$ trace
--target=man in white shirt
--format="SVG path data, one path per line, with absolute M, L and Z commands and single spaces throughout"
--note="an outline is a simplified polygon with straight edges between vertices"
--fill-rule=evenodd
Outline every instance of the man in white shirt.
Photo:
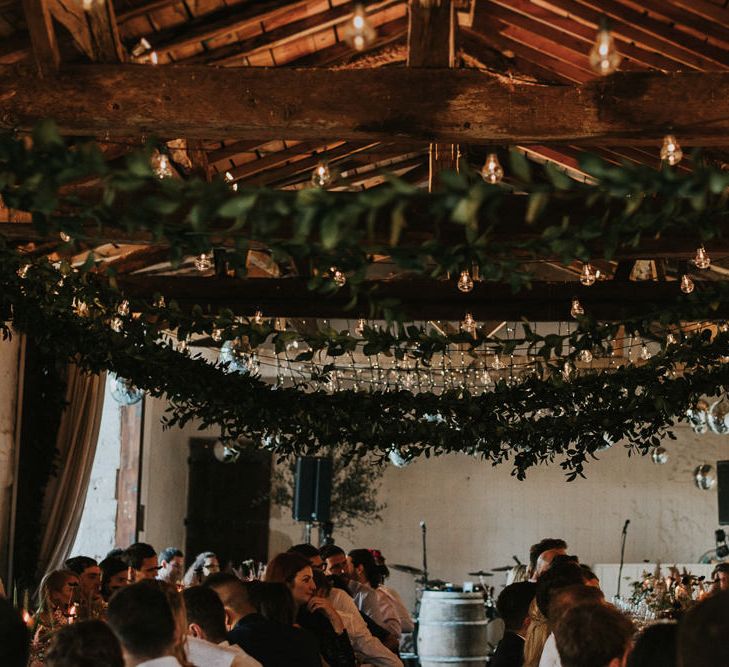
M 125 661 L 125 667 L 180 667 L 180 663 L 174 656 L 175 624 L 172 612 L 165 596 L 158 588 L 143 582 L 122 588 L 112 597 L 107 610 L 109 625 L 121 643 Z
M 216 592 L 210 588 L 196 586 L 185 590 L 184 595 L 188 627 L 187 656 L 191 663 L 206 667 L 262 667 L 260 662 L 251 657 L 238 646 L 232 646 L 226 641 L 225 610 L 222 601 Z

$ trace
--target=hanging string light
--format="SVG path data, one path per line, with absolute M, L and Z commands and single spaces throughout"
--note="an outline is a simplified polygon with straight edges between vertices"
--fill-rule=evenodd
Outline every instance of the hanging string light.
M 643 344 L 641 347 L 640 355 L 639 355 L 642 360 L 649 360 L 652 356 L 652 354 L 646 344 Z
M 120 317 L 116 316 L 109 321 L 109 325 L 112 331 L 116 333 L 120 333 L 123 328 L 123 321 Z
M 224 175 L 224 180 L 229 184 L 230 188 L 234 191 L 238 191 L 238 184 L 235 180 L 234 176 L 230 171 L 226 171 Z
M 311 182 L 314 187 L 325 188 L 331 184 L 333 180 L 333 175 L 327 162 L 321 161 L 313 170 L 311 178 Z
M 584 308 L 580 302 L 577 298 L 573 298 L 572 301 L 570 313 L 572 317 L 576 319 L 581 316 L 585 314 Z
M 596 40 L 589 54 L 589 61 L 591 66 L 594 71 L 603 76 L 614 73 L 618 68 L 623 57 L 618 53 L 612 33 L 606 27 L 602 27 L 597 31 Z
M 352 18 L 345 28 L 343 36 L 346 43 L 357 51 L 362 51 L 373 43 L 376 39 L 377 35 L 376 31 L 367 17 L 364 8 L 362 4 L 358 4 L 354 10 Z
M 27 277 L 31 264 L 27 263 L 22 265 L 18 268 L 16 272 L 19 278 L 24 279 Z
M 130 311 L 130 305 L 128 300 L 122 300 L 119 304 L 117 308 L 117 314 L 122 317 L 128 316 Z
M 223 338 L 223 331 L 221 328 L 215 327 L 212 330 L 211 334 L 211 338 L 216 342 L 221 342 Z
M 175 174 L 170 163 L 169 158 L 165 153 L 161 153 L 159 150 L 155 149 L 150 159 L 150 164 L 153 172 L 158 178 L 162 179 L 171 177 Z
M 672 333 L 669 333 L 666 338 L 666 346 L 675 345 L 677 342 L 676 336 Z
M 489 153 L 486 158 L 484 165 L 481 170 L 481 177 L 488 183 L 494 185 L 502 181 L 504 175 L 504 171 L 499 161 L 496 153 Z
M 597 274 L 593 267 L 592 267 L 590 263 L 586 262 L 582 266 L 582 270 L 580 276 L 580 281 L 582 285 L 587 286 L 591 286 L 596 282 L 597 278 Z
M 473 280 L 468 270 L 461 271 L 461 273 L 457 284 L 458 288 L 461 292 L 467 293 L 473 290 L 474 284 Z
M 683 293 L 688 294 L 694 291 L 695 284 L 693 280 L 687 274 L 683 274 L 681 278 L 680 284 L 680 288 Z
M 695 265 L 698 269 L 708 269 L 711 263 L 711 260 L 706 251 L 703 245 L 697 249 L 696 254 L 693 261 Z
M 143 37 L 131 48 L 131 58 L 133 62 L 157 65 L 158 63 L 158 54 L 152 47 L 149 41 Z
M 342 287 L 346 284 L 347 280 L 346 276 L 343 272 L 336 268 L 333 265 L 330 269 L 332 276 L 333 281 L 338 287 Z
M 504 365 L 500 358 L 498 354 L 496 354 L 495 356 L 494 354 L 494 359 L 491 365 L 493 369 L 498 371 L 503 369 Z
M 667 463 L 669 459 L 669 456 L 665 448 L 661 447 L 657 447 L 652 450 L 651 454 L 651 458 L 654 464 L 663 465 Z
M 84 301 L 79 299 L 73 298 L 72 304 L 72 308 L 75 315 L 79 317 L 84 317 L 84 318 L 89 316 L 89 309 L 88 304 Z
M 471 313 L 467 312 L 464 319 L 461 323 L 461 329 L 468 333 L 473 333 L 476 329 L 476 322 Z
M 564 380 L 567 381 L 571 378 L 574 368 L 570 361 L 568 360 L 564 362 L 561 373 Z
M 97 8 L 103 7 L 105 3 L 105 0 L 80 0 L 79 4 L 83 10 L 89 12 Z
M 163 295 L 159 295 L 152 303 L 153 307 L 160 309 L 165 309 L 166 305 L 165 299 Z
M 59 232 L 59 237 L 62 242 L 66 243 L 70 243 L 72 239 L 72 237 L 67 233 L 63 231 Z
M 212 268 L 213 264 L 209 254 L 207 253 L 202 253 L 195 258 L 194 265 L 196 270 L 202 272 L 210 270 Z
M 674 166 L 680 162 L 683 156 L 682 150 L 674 135 L 666 135 L 664 137 L 662 146 L 660 152 L 660 158 L 663 162 L 667 162 L 669 165 Z

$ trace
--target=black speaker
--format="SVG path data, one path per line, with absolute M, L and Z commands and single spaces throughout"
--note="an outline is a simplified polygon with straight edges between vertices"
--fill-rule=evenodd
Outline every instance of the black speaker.
M 719 518 L 718 523 L 721 525 L 729 525 L 729 461 L 717 461 L 717 480 L 718 510 Z
M 331 487 L 332 483 L 332 462 L 331 458 L 315 457 L 298 457 L 296 461 L 293 518 L 298 521 L 315 522 L 326 522 L 330 520 Z

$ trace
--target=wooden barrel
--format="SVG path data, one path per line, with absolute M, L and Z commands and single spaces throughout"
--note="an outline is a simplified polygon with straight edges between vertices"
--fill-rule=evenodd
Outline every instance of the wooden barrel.
M 487 663 L 487 621 L 485 615 L 483 596 L 479 593 L 446 592 L 440 591 L 424 591 L 421 602 L 418 629 L 418 651 L 421 667 L 440 667 L 444 665 L 461 667 L 485 667 Z

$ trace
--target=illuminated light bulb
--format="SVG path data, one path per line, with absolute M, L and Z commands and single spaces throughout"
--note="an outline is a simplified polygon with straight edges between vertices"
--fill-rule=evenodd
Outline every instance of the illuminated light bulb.
M 162 309 L 166 307 L 166 304 L 164 296 L 160 295 L 159 297 L 154 300 L 152 305 L 157 308 Z
M 196 270 L 202 272 L 207 271 L 211 269 L 213 265 L 210 257 L 207 253 L 203 253 L 195 258 L 194 265 Z
M 72 240 L 70 235 L 63 231 L 59 232 L 59 236 L 62 242 L 67 243 L 71 242 L 71 240 Z
M 460 291 L 466 293 L 471 292 L 474 286 L 474 283 L 469 271 L 466 270 L 461 272 L 457 285 Z
M 330 270 L 332 273 L 332 278 L 335 284 L 339 287 L 341 287 L 345 285 L 347 281 L 346 275 L 341 271 L 335 267 L 331 267 Z
M 88 317 L 89 313 L 89 309 L 88 305 L 85 301 L 74 298 L 72 302 L 72 308 L 75 314 L 79 317 Z
M 725 333 L 729 332 L 729 325 L 727 322 L 723 322 L 720 326 L 719 328 L 722 333 Z
M 703 245 L 697 249 L 695 257 L 693 261 L 695 265 L 698 269 L 706 269 L 710 267 L 711 261 Z
M 254 315 L 253 320 L 253 321 L 256 325 L 260 325 L 263 324 L 264 319 L 263 314 L 261 310 L 257 310 Z
M 24 279 L 27 277 L 31 264 L 23 264 L 18 268 L 16 272 L 19 278 Z
M 503 363 L 498 355 L 495 355 L 493 361 L 491 365 L 494 370 L 501 370 L 505 367 Z
M 85 11 L 89 12 L 99 7 L 103 7 L 105 3 L 105 0 L 80 0 L 81 8 Z
M 661 447 L 655 447 L 651 452 L 651 458 L 654 464 L 661 465 L 666 464 L 669 460 L 669 456 L 665 448 Z
M 573 298 L 570 313 L 572 317 L 576 319 L 581 316 L 585 314 L 584 308 L 580 302 L 577 298 Z
M 688 294 L 694 291 L 695 286 L 694 282 L 687 274 L 683 274 L 681 278 L 680 284 L 680 288 L 683 293 Z
M 365 330 L 366 322 L 364 318 L 359 318 L 357 324 L 355 328 L 355 333 L 360 336 L 362 336 L 363 335 Z
M 587 286 L 591 286 L 596 282 L 597 278 L 597 274 L 593 268 L 590 263 L 583 263 L 582 270 L 580 276 L 580 281 L 582 285 Z
M 155 149 L 150 159 L 150 164 L 153 172 L 158 178 L 162 179 L 172 177 L 174 173 L 167 155 L 156 150 Z
M 476 328 L 476 322 L 469 311 L 465 316 L 463 321 L 461 323 L 461 328 L 465 331 L 469 333 L 473 333 Z
M 331 184 L 333 180 L 333 176 L 327 162 L 320 162 L 313 170 L 311 178 L 311 182 L 314 187 L 325 188 Z
M 346 26 L 343 37 L 345 42 L 357 51 L 361 51 L 368 47 L 375 41 L 377 34 L 371 23 L 367 18 L 363 5 L 359 4 L 355 7 L 352 19 Z
M 677 339 L 673 333 L 669 333 L 666 338 L 666 344 L 667 346 L 671 345 L 675 345 L 677 343 Z
M 485 181 L 490 184 L 496 184 L 502 181 L 504 175 L 504 171 L 499 161 L 496 153 L 489 153 L 484 164 L 481 171 L 481 175 L 484 180 Z
M 611 74 L 617 70 L 622 59 L 621 55 L 618 52 L 611 31 L 604 29 L 600 29 L 597 33 L 596 40 L 589 54 L 589 61 L 591 66 L 594 71 L 603 76 Z
M 120 316 L 125 317 L 129 315 L 130 309 L 130 305 L 128 300 L 122 300 L 119 304 L 117 308 L 117 314 Z
M 233 175 L 230 171 L 226 171 L 224 175 L 225 180 L 233 191 L 238 191 L 238 185 L 235 181 L 235 179 Z
M 668 163 L 669 165 L 674 166 L 680 162 L 683 156 L 683 152 L 674 135 L 666 135 L 663 140 L 663 143 L 660 152 L 660 156 L 661 160 Z
M 112 318 L 109 323 L 111 330 L 117 333 L 121 332 L 123 328 L 123 320 L 118 316 Z
M 579 352 L 578 357 L 579 360 L 585 363 L 589 363 L 593 360 L 593 356 L 592 352 L 588 349 L 584 349 Z
M 574 368 L 572 364 L 568 361 L 565 361 L 564 365 L 563 365 L 561 373 L 564 380 L 568 381 L 572 375 Z
M 643 344 L 641 347 L 640 353 L 639 355 L 642 360 L 649 360 L 652 356 L 652 354 L 649 349 L 647 345 Z

